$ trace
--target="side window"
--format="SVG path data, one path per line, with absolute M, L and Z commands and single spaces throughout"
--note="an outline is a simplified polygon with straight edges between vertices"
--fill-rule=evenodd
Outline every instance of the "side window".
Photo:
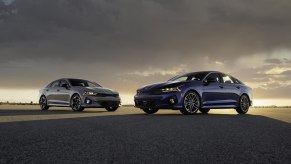
M 223 83 L 234 83 L 234 82 L 231 78 L 231 77 L 227 75 L 223 75 L 222 77 L 223 81 Z
M 206 80 L 208 80 L 212 81 L 221 82 L 221 78 L 219 74 L 217 73 L 212 73 L 209 75 L 208 76 Z
M 64 80 L 62 80 L 61 79 L 60 84 L 59 86 L 63 86 L 63 84 L 67 84 L 68 86 L 68 83 Z
M 59 81 L 56 81 L 54 82 L 49 86 L 52 87 L 59 87 Z
M 233 81 L 235 84 L 241 84 L 241 82 L 237 79 L 231 76 L 230 77 Z

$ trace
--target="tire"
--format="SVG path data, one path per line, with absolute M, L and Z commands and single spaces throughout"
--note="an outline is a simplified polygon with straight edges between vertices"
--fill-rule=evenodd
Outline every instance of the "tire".
M 155 113 L 160 109 L 154 108 L 144 108 L 142 109 L 145 113 L 149 114 L 153 114 Z
M 199 110 L 201 105 L 200 104 L 200 98 L 197 93 L 193 91 L 190 91 L 186 93 L 183 99 L 183 108 L 181 109 L 180 110 L 181 113 L 185 115 L 192 115 L 198 111 Z
M 198 110 L 203 114 L 209 114 L 207 113 L 211 110 L 210 109 L 206 109 L 202 108 Z
M 39 102 L 39 103 L 41 110 L 48 110 L 49 108 L 49 106 L 47 104 L 47 98 L 45 96 L 41 96 Z
M 244 114 L 248 112 L 250 106 L 250 102 L 248 96 L 244 94 L 244 95 L 241 96 L 239 100 L 238 107 L 237 109 L 236 107 L 236 111 L 240 114 Z
M 117 107 L 106 107 L 106 110 L 109 112 L 113 112 L 117 110 L 119 108 Z
M 84 110 L 84 108 L 80 105 L 82 104 L 82 100 L 80 96 L 77 94 L 76 94 L 72 96 L 70 103 L 70 105 L 73 111 L 80 112 Z

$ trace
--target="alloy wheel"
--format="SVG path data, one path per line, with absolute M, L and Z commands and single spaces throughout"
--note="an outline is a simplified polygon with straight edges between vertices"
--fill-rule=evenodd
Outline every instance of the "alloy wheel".
M 71 101 L 71 106 L 74 111 L 80 111 L 81 107 L 82 109 L 81 104 L 81 99 L 79 95 L 75 95 L 75 97 L 74 95 Z
M 249 109 L 249 101 L 247 97 L 248 96 L 243 95 L 241 98 L 240 102 L 241 110 L 245 112 Z
M 39 104 L 42 110 L 47 110 L 48 108 L 47 104 L 47 100 L 45 96 L 41 96 L 40 101 L 39 99 Z
M 193 114 L 197 112 L 200 107 L 200 100 L 198 96 L 195 92 L 190 92 L 186 94 L 184 100 L 184 110 L 186 111 L 185 113 L 181 112 L 184 114 Z

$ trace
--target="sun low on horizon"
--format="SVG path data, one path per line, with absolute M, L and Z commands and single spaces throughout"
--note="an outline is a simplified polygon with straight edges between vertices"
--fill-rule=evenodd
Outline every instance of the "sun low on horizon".
M 14 0 L 0 0 L 0 102 L 38 102 L 39 90 L 46 86 L 54 80 L 62 78 L 79 78 L 93 81 L 104 87 L 116 90 L 120 93 L 122 104 L 134 104 L 133 99 L 137 89 L 145 85 L 166 81 L 175 76 L 186 72 L 207 71 L 220 71 L 234 76 L 253 89 L 253 106 L 291 106 L 291 35 L 287 35 L 291 30 L 290 5 L 289 1 L 271 2 L 260 1 L 251 3 L 247 1 L 219 2 L 205 1 L 201 3 L 197 1 L 130 1 L 98 1 L 86 0 L 79 2 L 66 0 L 62 1 L 32 0 L 28 1 Z

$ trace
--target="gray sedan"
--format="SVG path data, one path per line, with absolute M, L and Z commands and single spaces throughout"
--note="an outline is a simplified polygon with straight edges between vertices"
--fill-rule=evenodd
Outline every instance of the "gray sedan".
M 65 79 L 60 79 L 52 82 L 47 86 L 45 88 L 40 90 L 40 94 L 39 103 L 42 110 L 48 110 L 51 106 L 60 107 L 71 107 L 73 111 L 82 111 L 86 108 L 106 108 L 107 111 L 113 111 L 117 110 L 120 104 L 120 98 L 118 92 L 110 89 L 101 87 L 99 84 L 87 80 L 77 79 L 69 79 L 63 78 Z

